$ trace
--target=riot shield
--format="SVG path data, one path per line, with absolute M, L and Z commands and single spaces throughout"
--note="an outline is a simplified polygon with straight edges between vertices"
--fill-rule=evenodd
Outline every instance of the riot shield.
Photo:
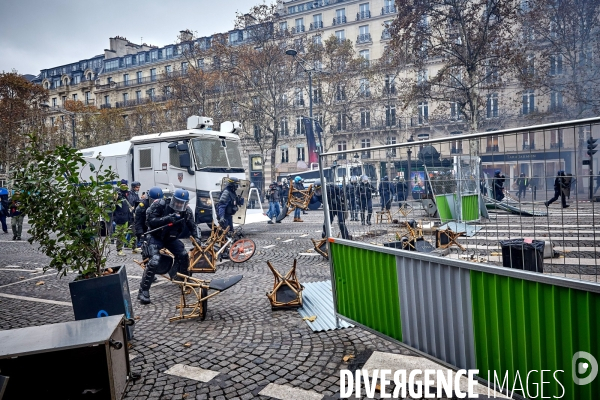
M 236 213 L 233 216 L 233 224 L 243 225 L 245 222 L 250 186 L 250 180 L 240 180 L 239 186 L 236 194 L 244 199 L 244 205 L 237 205 L 238 209 Z M 229 178 L 225 177 L 222 179 L 221 190 L 222 192 L 227 185 L 226 180 Z

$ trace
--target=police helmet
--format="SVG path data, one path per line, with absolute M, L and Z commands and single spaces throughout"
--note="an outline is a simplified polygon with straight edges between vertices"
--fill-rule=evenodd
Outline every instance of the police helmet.
M 189 201 L 190 196 L 188 191 L 184 189 L 176 189 L 170 202 L 170 207 L 174 210 L 179 212 L 184 211 Z
M 496 171 L 495 169 L 495 174 L 500 174 L 501 172 L 501 170 L 497 169 Z
M 350 183 L 357 183 L 358 181 L 358 177 L 354 175 L 350 177 Z
M 294 182 L 299 183 L 303 180 L 302 179 L 300 176 L 296 176 L 294 179 Z
M 361 182 L 366 183 L 370 182 L 369 181 L 369 177 L 366 175 L 362 175 L 361 178 Z
M 240 182 L 239 178 L 235 177 L 227 177 L 226 180 L 227 186 L 233 187 L 237 187 L 238 186 Z
M 128 180 L 126 179 L 121 179 L 120 182 L 121 185 L 124 185 L 122 184 L 126 185 L 128 184 Z
M 383 177 L 383 181 L 388 181 L 389 179 L 389 178 L 387 175 Z
M 149 189 L 148 194 L 149 198 L 154 199 L 152 200 L 161 199 L 163 196 L 163 192 L 161 188 L 155 186 Z
M 132 188 L 139 187 L 141 186 L 141 183 L 138 181 L 133 181 L 131 185 Z
M 558 173 L 559 176 L 563 176 L 565 175 L 565 171 L 563 170 L 559 170 Z
M 320 189 L 322 187 L 322 183 L 320 179 L 318 180 L 317 180 L 313 183 L 313 187 L 316 189 Z

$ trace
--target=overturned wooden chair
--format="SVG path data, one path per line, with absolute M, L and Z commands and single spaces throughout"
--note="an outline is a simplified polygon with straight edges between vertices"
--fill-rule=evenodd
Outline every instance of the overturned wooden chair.
M 272 309 L 298 308 L 302 306 L 302 291 L 304 287 L 300 284 L 297 278 L 296 273 L 297 260 L 295 258 L 292 268 L 283 276 L 274 268 L 270 261 L 266 261 L 275 278 L 273 289 L 272 291 L 267 293 Z
M 177 279 L 172 281 L 180 287 L 180 303 L 176 305 L 177 315 L 173 317 L 169 318 L 169 322 L 185 319 L 200 318 L 201 321 L 205 320 L 207 313 L 207 300 L 234 285 L 238 283 L 243 278 L 243 274 L 223 279 L 217 279 L 208 281 L 177 273 Z M 208 295 L 208 289 L 216 291 Z M 187 296 L 192 298 L 188 301 Z
M 204 244 L 205 245 L 198 244 L 194 238 L 190 238 L 194 248 L 188 252 L 189 258 L 189 264 L 188 271 L 194 273 L 212 273 L 216 272 L 216 264 L 218 260 L 217 252 L 214 237 L 213 239 L 209 238 Z
M 455 232 L 450 229 L 451 228 L 447 228 L 443 230 L 437 230 L 436 235 L 436 248 L 445 249 L 455 245 L 463 251 L 467 250 L 457 241 L 459 237 L 464 235 L 466 232 Z
M 160 263 L 157 274 L 161 275 L 166 279 L 171 280 L 168 273 L 175 257 L 168 249 L 164 248 L 159 251 L 161 258 Z M 150 260 L 150 257 L 145 257 L 142 261 L 132 260 L 137 264 L 143 269 L 147 268 L 147 264 Z M 170 259 L 170 266 L 168 263 L 167 259 Z
M 224 229 L 218 224 L 213 223 L 212 230 L 211 228 L 211 233 L 208 240 L 213 240 L 214 244 L 215 244 L 219 247 L 222 247 L 227 241 L 227 233 L 228 233 L 230 229 L 229 225 L 228 227 Z
M 319 239 L 321 240 L 316 240 L 311 238 L 311 241 L 313 244 L 315 251 L 326 259 L 329 260 L 328 255 L 327 244 L 327 238 Z
M 405 202 L 401 204 L 397 212 L 405 217 L 406 217 L 413 211 L 413 207 L 409 204 L 406 202 Z

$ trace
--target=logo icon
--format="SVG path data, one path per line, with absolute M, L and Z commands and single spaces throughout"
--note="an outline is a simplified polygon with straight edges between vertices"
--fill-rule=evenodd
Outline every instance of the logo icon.
M 598 363 L 595 357 L 589 353 L 584 351 L 579 351 L 574 354 L 572 360 L 572 372 L 574 383 L 578 385 L 586 385 L 592 382 L 596 377 L 598 373 Z
M 183 178 L 183 173 L 178 173 L 178 176 L 177 176 L 180 183 L 182 182 Z

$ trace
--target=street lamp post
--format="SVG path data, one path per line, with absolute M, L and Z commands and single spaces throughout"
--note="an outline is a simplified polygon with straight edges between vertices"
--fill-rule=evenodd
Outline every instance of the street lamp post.
M 411 170 L 412 158 L 411 160 L 412 152 L 412 146 L 407 147 L 407 157 L 408 161 L 407 168 L 407 174 L 406 181 L 408 184 L 408 189 L 412 194 L 412 190 L 411 186 L 412 182 L 411 177 Z M 414 142 L 412 135 L 411 135 L 407 142 Z
M 306 72 L 308 76 L 309 90 L 309 118 L 311 121 L 311 128 L 313 128 L 313 133 L 314 131 L 313 106 L 312 91 L 312 72 L 318 71 L 314 67 L 309 69 L 305 68 L 305 61 L 300 58 L 297 53 L 296 49 L 286 49 L 285 54 L 293 57 L 296 61 L 302 68 L 304 72 Z M 319 144 L 320 148 L 319 152 L 323 152 L 323 145 L 321 135 L 319 135 Z M 322 70 L 317 72 L 323 72 Z

